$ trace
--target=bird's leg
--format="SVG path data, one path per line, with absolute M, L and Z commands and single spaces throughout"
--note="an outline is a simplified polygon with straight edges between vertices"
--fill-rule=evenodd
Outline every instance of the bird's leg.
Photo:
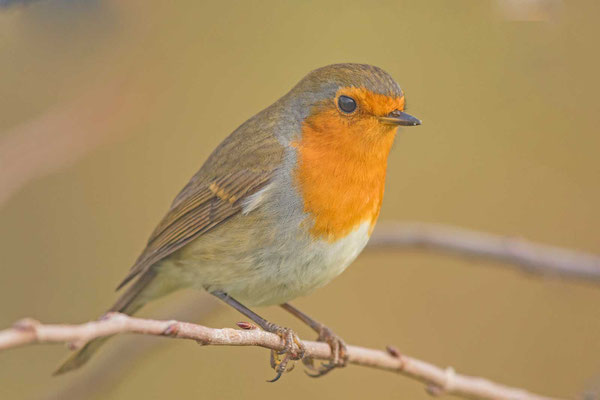
M 318 341 L 324 342 L 330 345 L 332 354 L 331 359 L 328 363 L 323 364 L 319 367 L 315 367 L 312 359 L 307 357 L 303 359 L 303 363 L 309 368 L 315 371 L 314 375 L 309 372 L 309 376 L 318 377 L 325 375 L 336 367 L 344 367 L 347 363 L 348 358 L 346 345 L 343 340 L 326 326 L 310 317 L 288 303 L 285 303 L 280 306 L 289 312 L 311 327 L 314 331 L 318 333 Z
M 285 342 L 285 348 L 280 352 L 271 351 L 271 365 L 276 372 L 276 377 L 268 382 L 274 382 L 278 380 L 285 371 L 290 360 L 297 360 L 303 358 L 305 350 L 304 346 L 295 332 L 288 328 L 282 327 L 268 321 L 252 311 L 223 291 L 213 291 L 212 294 L 231 306 L 244 315 L 249 318 L 264 330 L 279 335 Z M 284 355 L 283 359 L 280 359 L 279 355 Z

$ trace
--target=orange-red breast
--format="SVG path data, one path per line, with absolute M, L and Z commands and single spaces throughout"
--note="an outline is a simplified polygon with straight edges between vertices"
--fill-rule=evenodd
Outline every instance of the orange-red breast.
M 312 71 L 282 98 L 244 123 L 221 143 L 175 199 L 168 213 L 153 232 L 146 247 L 119 288 L 133 282 L 110 310 L 131 314 L 148 302 L 178 289 L 192 287 L 209 291 L 236 308 L 265 329 L 279 334 L 286 339 L 287 353 L 283 361 L 276 360 L 277 378 L 282 374 L 288 361 L 302 356 L 301 345 L 293 332 L 266 321 L 245 307 L 279 304 L 311 326 L 332 346 L 333 362 L 319 370 L 318 375 L 344 363 L 344 344 L 328 329 L 285 302 L 325 285 L 344 270 L 365 247 L 378 217 L 383 198 L 388 155 L 399 126 L 419 125 L 420 121 L 404 112 L 405 100 L 403 92 L 392 77 L 378 67 L 359 64 L 335 64 Z M 66 361 L 57 372 L 64 372 L 82 365 L 105 340 L 99 338 L 89 343 Z

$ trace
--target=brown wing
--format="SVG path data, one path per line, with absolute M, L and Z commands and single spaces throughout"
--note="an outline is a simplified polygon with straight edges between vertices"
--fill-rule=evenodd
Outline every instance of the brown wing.
M 267 184 L 272 174 L 272 171 L 255 172 L 244 169 L 207 182 L 204 186 L 194 185 L 185 189 L 192 189 L 187 196 L 179 200 L 159 224 L 152 234 L 145 249 L 136 262 L 128 275 L 118 287 L 122 287 L 139 274 L 146 271 L 149 267 L 188 243 L 192 240 L 216 226 L 242 210 L 242 202 L 245 197 L 259 190 Z
M 272 109 L 267 109 L 247 121 L 222 142 L 213 152 L 206 162 L 174 200 L 170 210 L 151 235 L 146 248 L 137 260 L 124 280 L 119 286 L 120 288 L 162 259 L 241 211 L 243 199 L 259 190 L 268 183 L 277 167 L 281 165 L 284 149 L 273 134 L 273 124 L 276 119 Z

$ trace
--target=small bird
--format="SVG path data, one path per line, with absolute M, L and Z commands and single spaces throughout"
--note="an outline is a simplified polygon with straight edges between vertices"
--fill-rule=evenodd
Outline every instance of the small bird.
M 404 112 L 406 104 L 403 91 L 390 75 L 381 69 L 372 65 L 344 63 L 326 66 L 312 71 L 284 96 L 242 124 L 215 149 L 201 168 L 175 198 L 168 212 L 152 233 L 145 248 L 119 287 L 130 285 L 109 311 L 133 314 L 148 302 L 182 288 L 195 288 L 207 291 L 239 311 L 265 330 L 279 335 L 285 342 L 285 351 L 271 354 L 271 363 L 276 373 L 275 382 L 285 371 L 289 361 L 303 358 L 304 348 L 293 330 L 268 322 L 246 306 L 280 305 L 318 332 L 318 340 L 328 343 L 332 351 L 332 358 L 328 363 L 315 367 L 311 360 L 303 360 L 314 376 L 321 376 L 347 362 L 345 342 L 328 328 L 292 306 L 287 302 L 321 287 L 345 270 L 366 245 L 380 212 L 384 191 L 388 156 L 399 126 L 421 125 L 420 120 Z M 59 374 L 80 367 L 107 339 L 100 338 L 91 341 L 69 358 L 55 373 Z

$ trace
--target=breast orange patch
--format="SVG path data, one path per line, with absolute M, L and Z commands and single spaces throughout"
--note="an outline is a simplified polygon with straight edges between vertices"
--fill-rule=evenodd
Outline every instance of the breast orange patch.
M 298 165 L 295 171 L 295 179 L 304 202 L 304 211 L 310 214 L 314 223 L 310 230 L 312 236 L 332 242 L 344 237 L 366 221 L 373 227 L 379 214 L 384 192 L 387 158 L 395 136 L 396 128 L 380 123 L 376 116 L 387 114 L 400 106 L 400 99 L 369 93 L 354 92 L 349 94 L 358 101 L 359 109 L 355 115 L 348 116 L 339 111 L 333 101 L 322 104 L 304 121 L 300 140 L 292 144 L 298 150 Z M 348 88 L 339 92 L 345 95 L 351 91 L 366 90 L 361 88 Z M 378 101 L 368 102 L 374 99 Z

